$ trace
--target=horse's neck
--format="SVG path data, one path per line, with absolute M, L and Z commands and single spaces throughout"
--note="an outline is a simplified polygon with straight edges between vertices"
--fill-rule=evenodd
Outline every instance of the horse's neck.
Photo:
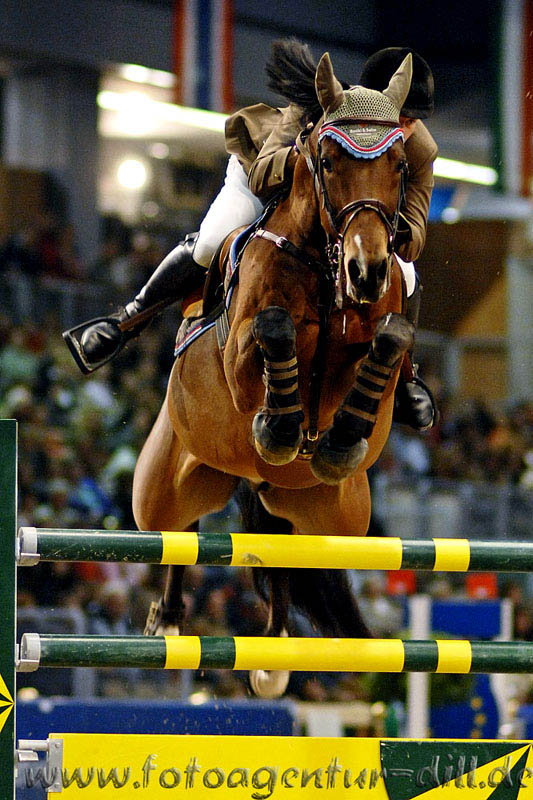
M 275 221 L 284 228 L 279 232 L 299 246 L 309 245 L 318 246 L 321 239 L 321 230 L 318 203 L 315 191 L 313 178 L 304 159 L 301 155 L 296 164 L 291 192 L 285 201 L 275 211 Z

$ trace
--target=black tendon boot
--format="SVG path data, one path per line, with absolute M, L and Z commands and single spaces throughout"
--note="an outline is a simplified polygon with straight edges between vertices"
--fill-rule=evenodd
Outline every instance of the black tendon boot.
M 91 320 L 64 332 L 63 336 L 82 372 L 86 374 L 91 373 L 116 356 L 128 341 L 137 336 L 149 323 L 155 314 L 167 306 L 185 297 L 203 285 L 206 275 L 206 270 L 195 262 L 192 257 L 198 234 L 190 234 L 167 255 L 135 298 L 119 311 L 109 316 Z
M 393 420 L 398 423 L 408 425 L 418 431 L 424 431 L 435 425 L 438 419 L 438 413 L 432 393 L 417 373 L 417 365 L 412 363 L 412 352 L 408 350 L 405 354 L 395 394 L 395 402 Z M 416 287 L 412 295 L 407 299 L 405 317 L 416 327 L 418 323 L 422 288 L 417 278 Z

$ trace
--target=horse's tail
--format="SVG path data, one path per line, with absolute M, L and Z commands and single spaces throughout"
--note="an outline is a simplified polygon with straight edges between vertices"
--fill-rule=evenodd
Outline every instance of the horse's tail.
M 287 570 L 291 603 L 305 613 L 323 635 L 338 637 L 370 638 L 372 636 L 362 616 L 350 587 L 346 570 L 332 569 L 315 569 L 300 568 Z M 258 494 L 252 491 L 246 481 L 241 481 L 236 494 L 245 530 L 251 533 L 280 534 L 291 534 L 293 525 L 287 520 L 271 514 L 264 507 Z M 253 568 L 254 584 L 259 595 L 268 603 L 270 575 L 274 570 L 266 568 Z
M 294 38 L 288 38 L 272 42 L 271 53 L 265 67 L 268 78 L 268 87 L 274 92 L 302 108 L 307 116 L 306 122 L 311 120 L 316 121 L 320 118 L 322 111 L 317 97 L 315 85 L 316 66 L 309 47 Z
M 258 493 L 252 490 L 246 480 L 242 480 L 238 485 L 235 495 L 241 514 L 242 521 L 245 531 L 250 533 L 281 534 L 292 534 L 292 523 L 285 519 L 271 514 L 266 510 L 259 497 Z M 253 583 L 258 594 L 267 605 L 269 601 L 269 593 L 271 569 L 259 567 L 252 569 L 253 577 Z
M 296 569 L 289 571 L 289 584 L 292 603 L 304 612 L 319 629 L 323 635 L 337 637 L 371 638 L 372 634 L 364 621 L 349 583 L 347 571 L 340 569 Z

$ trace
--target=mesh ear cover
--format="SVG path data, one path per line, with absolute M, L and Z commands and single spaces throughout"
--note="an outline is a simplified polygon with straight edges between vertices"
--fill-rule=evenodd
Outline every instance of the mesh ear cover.
M 319 133 L 319 141 L 325 136 L 331 136 L 356 157 L 374 158 L 380 155 L 397 140 L 404 137 L 399 122 L 399 113 L 393 101 L 380 92 L 360 86 L 355 86 L 344 92 L 344 101 L 334 112 L 326 115 Z
M 353 118 L 372 121 L 385 120 L 399 124 L 399 113 L 394 103 L 387 97 L 379 91 L 366 88 L 362 86 L 355 86 L 345 91 L 343 103 L 332 113 L 325 116 L 324 123 L 345 118 Z

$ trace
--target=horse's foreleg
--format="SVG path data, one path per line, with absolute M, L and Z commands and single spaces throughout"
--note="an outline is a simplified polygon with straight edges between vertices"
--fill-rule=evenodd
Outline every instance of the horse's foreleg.
M 363 461 L 368 450 L 368 438 L 374 429 L 381 400 L 403 355 L 413 344 L 415 329 L 401 314 L 389 313 L 378 322 L 369 352 L 360 365 L 354 387 L 349 392 L 335 415 L 333 424 L 325 433 L 319 442 L 312 459 L 311 468 L 316 477 L 328 484 L 336 484 L 350 475 Z
M 262 354 L 264 361 L 264 382 L 266 387 L 264 405 L 254 417 L 253 432 L 255 447 L 262 458 L 269 464 L 280 465 L 291 462 L 297 455 L 303 436 L 301 424 L 304 418 L 299 396 L 298 379 L 298 368 L 296 352 L 296 332 L 293 320 L 286 310 L 277 306 L 272 306 L 261 311 L 254 317 L 252 330 L 254 338 Z

